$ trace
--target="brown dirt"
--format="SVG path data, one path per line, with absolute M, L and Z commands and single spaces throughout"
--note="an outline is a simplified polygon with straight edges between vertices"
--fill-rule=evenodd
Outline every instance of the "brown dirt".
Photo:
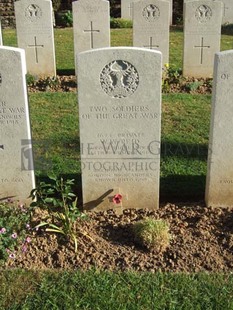
M 74 252 L 73 245 L 58 235 L 42 231 L 33 233 L 32 240 L 26 253 L 18 255 L 16 259 L 8 261 L 6 267 L 14 267 L 39 269 L 52 268 L 75 269 L 88 269 L 92 267 L 107 270 L 132 270 L 153 272 L 157 271 L 188 272 L 207 271 L 228 272 L 233 270 L 233 210 L 217 208 L 213 209 L 205 207 L 204 202 L 194 205 L 174 204 L 168 204 L 155 211 L 145 209 L 137 210 L 133 209 L 125 210 L 122 215 L 118 215 L 112 210 L 96 213 L 87 212 L 88 219 L 77 224 L 81 232 L 78 238 L 79 242 L 77 254 Z M 147 217 L 166 220 L 170 227 L 170 232 L 172 236 L 169 247 L 162 253 L 155 250 L 150 251 L 141 247 L 135 242 L 132 230 L 133 223 Z
M 76 76 L 72 75 L 64 76 L 66 75 L 59 76 L 59 75 L 55 78 L 49 78 L 34 80 L 28 83 L 28 88 L 29 92 L 77 92 L 77 83 Z M 180 77 L 178 81 L 168 81 L 168 86 L 163 86 L 163 93 L 179 93 L 206 94 L 210 94 L 212 89 L 212 79 L 200 79 L 184 77 Z

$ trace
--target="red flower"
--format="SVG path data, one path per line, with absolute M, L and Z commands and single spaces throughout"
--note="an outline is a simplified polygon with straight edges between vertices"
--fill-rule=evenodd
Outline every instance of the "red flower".
M 120 204 L 122 199 L 122 195 L 120 194 L 116 194 L 113 198 L 113 203 L 116 204 Z

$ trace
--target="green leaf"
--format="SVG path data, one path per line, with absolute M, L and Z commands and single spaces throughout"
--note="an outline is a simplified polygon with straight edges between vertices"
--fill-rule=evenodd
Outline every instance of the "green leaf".
M 57 177 L 53 174 L 49 174 L 48 177 L 50 179 L 54 181 L 57 181 Z
M 50 225 L 48 226 L 58 230 L 61 230 L 59 227 L 51 223 L 47 224 Z
M 47 225 L 49 225 L 49 224 L 45 222 L 42 222 L 34 227 L 39 228 L 44 226 Z
M 54 198 L 47 197 L 49 198 L 45 198 L 44 201 L 46 203 L 54 203 Z
M 54 229 L 46 228 L 46 231 L 49 232 L 53 232 L 60 233 L 64 235 L 66 234 L 61 230 L 59 229 Z
M 66 181 L 66 184 L 69 185 L 73 185 L 75 180 L 76 179 L 70 179 Z

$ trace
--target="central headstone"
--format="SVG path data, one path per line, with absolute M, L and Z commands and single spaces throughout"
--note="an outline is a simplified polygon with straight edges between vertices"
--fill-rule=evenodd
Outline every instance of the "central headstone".
M 156 50 L 162 52 L 163 58 L 163 64 L 169 63 L 169 20 L 170 4 L 168 1 L 160 0 L 143 0 L 132 3 L 133 7 L 133 46 L 138 47 L 144 47 L 149 49 Z
M 233 156 L 233 99 L 233 50 L 215 54 L 215 64 L 213 85 L 212 106 L 209 147 L 208 158 L 208 166 L 206 186 L 206 202 L 208 206 L 217 207 L 233 207 L 233 166 L 232 162 Z
M 137 48 L 125 48 L 106 48 L 80 53 L 78 57 L 78 81 L 79 89 L 78 93 L 80 128 L 83 198 L 85 209 L 102 210 L 112 208 L 119 210 L 127 208 L 158 208 L 159 202 L 160 147 L 161 109 L 161 52 Z
M 206 0 L 198 0 L 194 1 L 188 1 L 184 3 L 184 14 L 185 18 L 184 23 L 184 37 L 183 60 L 183 76 L 190 76 L 200 78 L 207 78 L 213 76 L 214 54 L 220 51 L 221 28 L 222 14 L 222 3 L 218 1 Z
M 26 58 L 28 73 L 37 76 L 56 76 L 55 54 L 54 41 L 53 22 L 52 13 L 53 15 L 52 2 L 49 0 L 20 0 L 15 2 L 15 11 L 17 35 L 18 47 L 23 48 L 26 53 Z
M 7 47 L 0 47 L 0 133 L 0 201 L 11 197 L 15 200 L 26 201 L 32 189 L 35 188 L 31 141 L 30 127 L 28 105 L 26 79 L 26 67 L 24 50 Z

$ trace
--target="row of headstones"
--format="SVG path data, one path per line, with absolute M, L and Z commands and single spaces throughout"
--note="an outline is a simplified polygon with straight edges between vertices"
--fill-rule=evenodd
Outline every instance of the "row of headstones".
M 184 76 L 202 77 L 211 77 L 213 72 L 213 63 L 214 53 L 220 51 L 222 8 L 221 2 L 209 0 L 197 0 L 193 1 L 187 0 L 184 6 L 185 17 L 184 34 L 183 73 Z M 30 0 L 20 0 L 15 2 L 15 9 L 18 47 L 25 49 L 26 55 L 28 72 L 33 75 L 40 76 L 56 76 L 54 40 L 52 10 L 52 4 L 50 0 L 35 0 L 32 5 Z M 170 2 L 163 0 L 143 0 L 132 3 L 134 15 L 133 24 L 133 46 L 142 47 L 161 51 L 163 55 L 163 64 L 169 63 L 169 22 Z M 79 0 L 73 2 L 74 45 L 75 55 L 84 51 L 96 48 L 109 47 L 110 45 L 109 1 L 101 0 Z
M 78 96 L 79 112 L 82 173 L 83 200 L 85 209 L 101 210 L 115 207 L 119 210 L 126 208 L 157 208 L 159 204 L 160 154 L 161 110 L 161 88 L 162 56 L 160 52 L 137 48 L 106 48 L 89 51 L 79 54 L 77 59 L 79 74 L 78 79 L 79 89 Z M 31 189 L 35 187 L 33 162 L 27 92 L 25 76 L 26 72 L 25 51 L 19 48 L 0 47 L 0 168 L 0 201 L 9 198 L 25 201 Z M 225 206 L 233 207 L 233 167 L 232 163 L 233 151 L 233 135 L 232 126 L 233 108 L 232 104 L 233 90 L 233 50 L 217 53 L 215 57 L 214 82 L 212 101 L 212 109 L 206 189 L 206 202 L 208 206 Z
M 221 0 L 221 1 L 223 4 L 223 9 L 222 24 L 226 24 L 233 23 L 233 4 L 232 0 Z M 140 1 L 138 0 L 121 0 L 121 17 L 125 19 L 133 19 L 133 15 L 132 4 L 134 2 Z M 173 16 L 172 10 L 173 4 L 173 0 L 169 0 L 170 2 L 170 22 L 172 25 L 172 14 Z M 184 2 L 190 1 L 192 0 L 184 0 Z

